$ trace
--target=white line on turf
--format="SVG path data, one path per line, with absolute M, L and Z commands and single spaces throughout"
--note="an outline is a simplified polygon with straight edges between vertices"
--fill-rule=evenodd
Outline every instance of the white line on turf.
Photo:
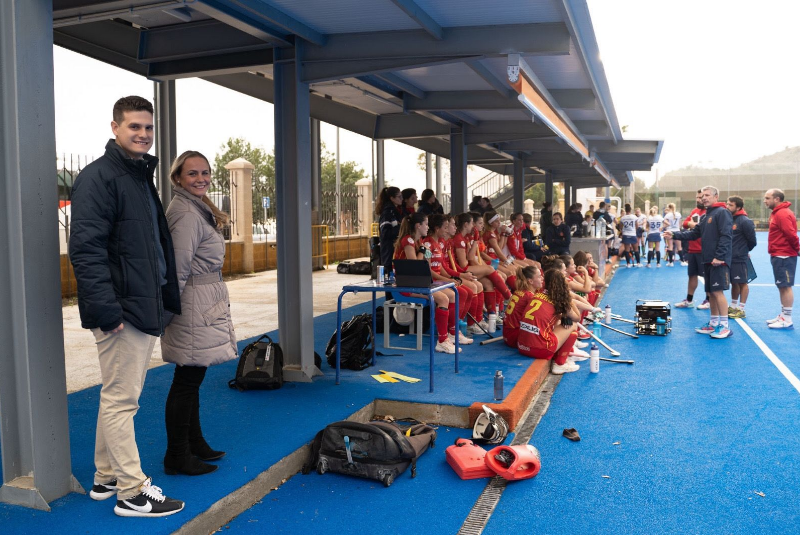
M 746 322 L 741 319 L 736 319 L 737 322 L 781 373 L 800 394 L 800 381 L 776 355 L 769 348 L 751 328 Z

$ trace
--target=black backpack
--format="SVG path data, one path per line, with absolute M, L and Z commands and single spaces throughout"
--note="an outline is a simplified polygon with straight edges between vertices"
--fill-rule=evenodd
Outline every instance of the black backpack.
M 373 338 L 371 314 L 365 313 L 354 317 L 350 320 L 343 323 L 341 327 L 341 351 L 340 368 L 359 371 L 371 366 L 372 352 L 371 346 Z M 336 353 L 336 332 L 334 332 L 327 345 L 326 350 L 327 363 L 335 369 Z
M 303 473 L 308 474 L 314 469 L 320 474 L 330 471 L 338 473 L 381 481 L 387 487 L 391 485 L 395 478 L 411 466 L 411 477 L 416 477 L 416 461 L 430 447 L 434 447 L 436 438 L 436 430 L 427 424 L 416 422 L 411 425 L 401 425 L 395 422 L 377 421 L 362 423 L 351 421 L 341 421 L 330 424 L 317 434 L 312 444 L 311 452 L 307 462 L 303 468 Z
M 235 378 L 229 381 L 229 387 L 238 389 L 239 391 L 250 390 L 272 390 L 280 388 L 283 383 L 282 370 L 284 363 L 282 350 L 266 333 L 243 349 L 238 364 Z M 265 338 L 269 342 L 262 342 Z

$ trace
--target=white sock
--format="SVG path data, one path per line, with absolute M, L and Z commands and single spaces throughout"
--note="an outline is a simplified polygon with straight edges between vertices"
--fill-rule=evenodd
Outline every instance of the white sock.
M 727 328 L 729 327 L 728 320 L 727 316 L 720 316 L 719 322 L 720 324 L 723 328 Z
M 792 321 L 792 307 L 782 307 L 782 310 L 781 315 L 790 322 Z
M 716 326 L 720 323 L 720 316 L 718 316 L 712 315 L 709 323 L 710 325 L 715 327 Z
M 732 308 L 738 308 L 739 300 L 740 299 L 733 299 L 731 303 Z
M 740 302 L 738 305 L 739 310 L 745 311 L 745 304 L 744 302 Z

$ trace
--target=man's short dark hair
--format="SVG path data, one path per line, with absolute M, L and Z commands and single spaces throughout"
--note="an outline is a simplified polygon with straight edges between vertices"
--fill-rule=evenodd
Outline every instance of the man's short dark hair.
M 563 214 L 562 216 L 561 212 L 554 212 L 552 216 L 553 218 L 558 217 L 562 219 L 563 221 Z
M 602 200 L 599 204 L 599 209 L 603 209 L 606 205 L 607 204 L 603 201 Z
M 785 198 L 785 195 L 783 191 L 775 188 L 776 189 L 771 189 L 773 198 L 777 198 L 779 201 L 784 202 Z
M 113 108 L 113 121 L 120 125 L 123 121 L 125 112 L 146 111 L 153 115 L 154 111 L 152 104 L 146 99 L 135 95 L 121 98 L 116 102 Z
M 730 196 L 727 200 L 735 205 L 738 209 L 742 209 L 743 207 L 743 200 L 741 197 L 737 196 Z

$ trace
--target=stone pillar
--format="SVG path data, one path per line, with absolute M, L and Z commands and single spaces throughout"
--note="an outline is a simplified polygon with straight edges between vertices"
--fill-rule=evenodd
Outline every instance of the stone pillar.
M 358 197 L 359 231 L 359 235 L 366 236 L 370 236 L 371 224 L 373 220 L 374 207 L 372 186 L 373 187 L 371 178 L 363 178 L 356 182 Z
M 238 158 L 228 163 L 225 167 L 230 173 L 231 214 L 232 218 L 231 227 L 232 242 L 243 242 L 242 262 L 243 272 L 250 273 L 254 272 L 253 242 L 252 227 L 253 223 L 252 210 L 252 178 L 254 165 L 242 158 Z M 231 250 L 231 262 L 234 257 Z
M 523 212 L 528 214 L 533 215 L 534 208 L 535 202 L 531 199 L 525 199 L 523 202 Z

